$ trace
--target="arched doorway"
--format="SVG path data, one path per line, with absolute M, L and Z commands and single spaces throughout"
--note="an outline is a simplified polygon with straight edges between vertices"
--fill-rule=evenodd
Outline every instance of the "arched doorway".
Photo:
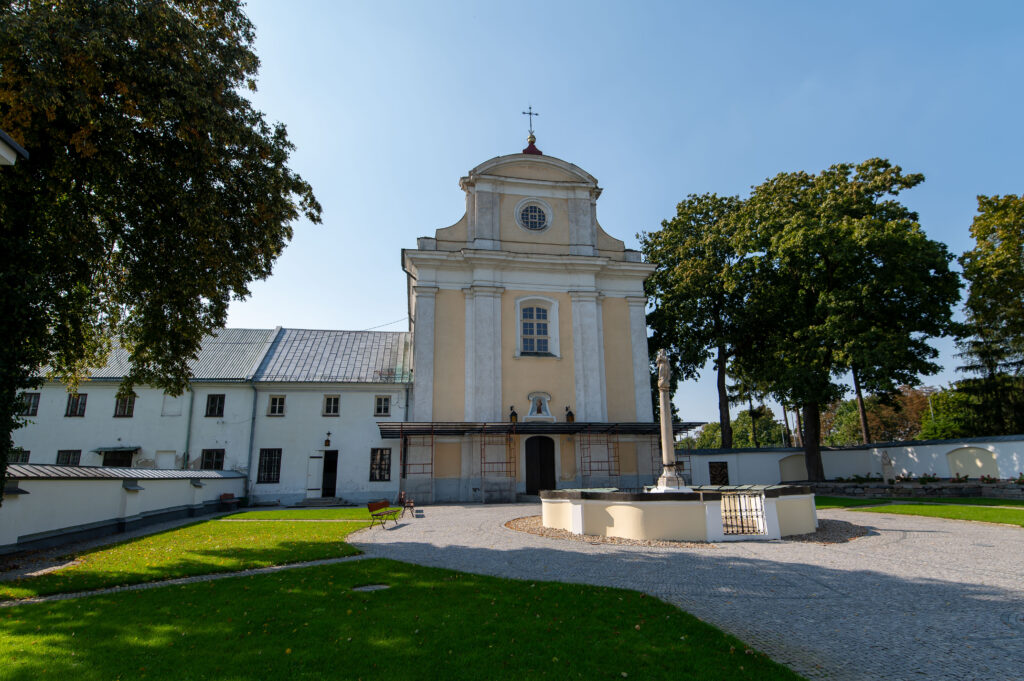
M 556 489 L 556 481 L 554 451 L 554 443 L 551 438 L 544 436 L 532 436 L 525 441 L 526 493 L 535 495 L 541 490 Z

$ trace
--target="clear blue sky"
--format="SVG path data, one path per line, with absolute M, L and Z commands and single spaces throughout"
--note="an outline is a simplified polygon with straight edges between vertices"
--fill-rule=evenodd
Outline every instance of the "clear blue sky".
M 284 121 L 296 146 L 291 166 L 311 183 L 324 209 L 322 226 L 297 223 L 294 238 L 267 281 L 254 284 L 252 297 L 230 307 L 230 326 L 405 330 L 407 310 L 400 249 L 461 218 L 465 197 L 456 182 L 467 171 L 486 159 L 525 147 L 527 105 L 533 104 L 539 149 L 592 172 L 605 190 L 597 206 L 604 230 L 637 248 L 636 232 L 656 230 L 687 193 L 747 194 L 750 187 L 782 171 L 817 171 L 837 162 L 881 156 L 926 177 L 926 183 L 902 195 L 931 238 L 945 242 L 956 255 L 971 247 L 968 229 L 976 208 L 976 194 L 1024 193 L 1021 78 L 1024 71 L 1024 2 L 716 2 L 288 2 L 253 0 L 246 9 L 257 30 L 256 50 L 263 63 L 254 100 L 270 121 Z M 685 420 L 716 420 L 714 378 L 709 370 L 700 382 L 682 383 L 676 401 Z M 924 379 L 927 385 L 956 379 L 951 343 L 939 342 L 947 372 Z

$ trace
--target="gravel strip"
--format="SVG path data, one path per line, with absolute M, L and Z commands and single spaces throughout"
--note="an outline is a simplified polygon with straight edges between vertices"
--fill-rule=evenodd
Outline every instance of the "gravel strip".
M 811 533 L 783 537 L 783 541 L 806 542 L 822 544 L 839 544 L 848 542 L 854 539 L 868 535 L 871 531 L 867 528 L 846 521 L 827 519 L 818 519 L 818 531 Z

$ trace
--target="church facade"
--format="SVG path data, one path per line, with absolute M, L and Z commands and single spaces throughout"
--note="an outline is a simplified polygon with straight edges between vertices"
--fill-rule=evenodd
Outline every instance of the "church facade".
M 403 250 L 414 344 L 414 379 L 410 422 L 396 431 L 393 423 L 381 435 L 402 438 L 405 484 L 411 493 L 441 501 L 504 498 L 542 488 L 608 485 L 635 487 L 651 482 L 659 469 L 652 409 L 643 283 L 654 268 L 601 228 L 596 211 L 601 191 L 595 178 L 574 164 L 543 154 L 531 143 L 522 153 L 496 157 L 473 168 L 459 183 L 466 196 L 466 212 L 457 223 L 418 240 L 417 248 Z
M 193 365 L 193 389 L 178 399 L 141 385 L 130 400 L 117 399 L 117 387 L 128 366 L 121 350 L 72 396 L 59 383 L 47 382 L 38 393 L 25 394 L 27 426 L 13 433 L 19 450 L 14 463 L 54 466 L 235 470 L 247 476 L 247 494 L 254 502 L 292 504 L 317 497 L 355 502 L 394 497 L 404 489 L 420 503 L 448 501 L 503 501 L 557 487 L 637 487 L 654 482 L 661 469 L 657 425 L 653 422 L 643 283 L 654 268 L 601 228 L 596 211 L 601 191 L 595 178 L 572 163 L 541 154 L 532 137 L 524 152 L 493 158 L 472 169 L 459 183 L 467 202 L 463 218 L 401 252 L 407 278 L 410 330 L 402 333 L 275 329 L 225 329 L 208 339 Z

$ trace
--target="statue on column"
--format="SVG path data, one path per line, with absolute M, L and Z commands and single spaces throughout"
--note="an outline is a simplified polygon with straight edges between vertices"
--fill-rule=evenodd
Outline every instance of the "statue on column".
M 664 349 L 660 349 L 657 354 L 656 362 L 658 373 L 658 384 L 659 390 L 670 390 L 671 382 L 671 370 L 667 354 Z

